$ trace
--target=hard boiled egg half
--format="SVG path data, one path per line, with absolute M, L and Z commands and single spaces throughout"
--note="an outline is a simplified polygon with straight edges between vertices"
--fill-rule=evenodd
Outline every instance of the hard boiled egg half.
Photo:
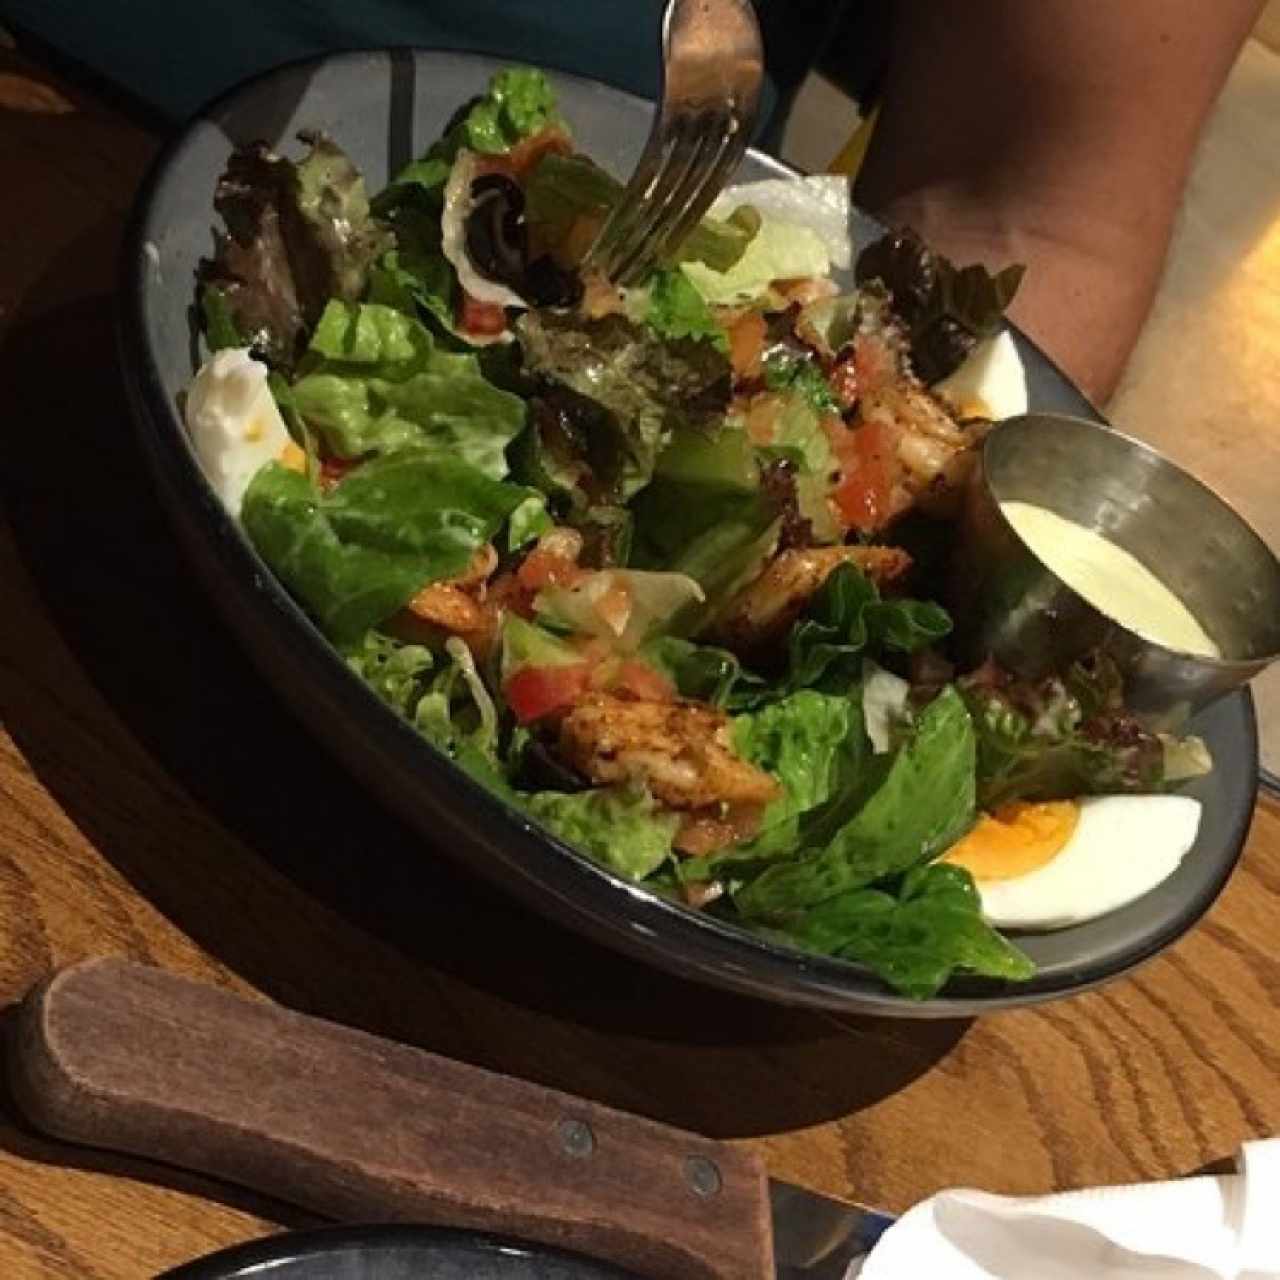
M 1029 402 L 1025 369 L 1013 337 L 1007 329 L 998 334 L 981 341 L 954 372 L 932 387 L 961 418 L 978 417 L 994 421 L 1026 414 Z
M 188 430 L 205 475 L 231 514 L 238 518 L 245 491 L 256 472 L 268 461 L 289 459 L 298 451 L 291 439 L 267 383 L 268 369 L 243 349 L 225 349 L 214 354 L 199 370 L 188 392 L 185 413 Z
M 942 859 L 969 869 L 979 890 L 984 918 L 1000 929 L 1051 930 L 1076 925 L 1114 911 L 1153 889 L 1173 873 L 1196 839 L 1200 819 L 1201 803 L 1189 797 L 1173 795 L 1123 795 L 1048 802 L 1010 804 L 984 816 Z

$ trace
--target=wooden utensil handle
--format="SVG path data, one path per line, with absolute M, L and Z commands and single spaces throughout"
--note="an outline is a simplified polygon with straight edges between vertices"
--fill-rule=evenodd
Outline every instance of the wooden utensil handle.
M 492 1230 L 580 1251 L 654 1277 L 748 1280 L 773 1276 L 766 1184 L 758 1159 L 748 1153 L 629 1114 L 123 960 L 104 958 L 65 969 L 29 993 L 8 1047 L 11 1084 L 18 1104 L 35 1126 L 56 1137 L 151 1158 L 219 1177 L 341 1220 L 429 1222 Z

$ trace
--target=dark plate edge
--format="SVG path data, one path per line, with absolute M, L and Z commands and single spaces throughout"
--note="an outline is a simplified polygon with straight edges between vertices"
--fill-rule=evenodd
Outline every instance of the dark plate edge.
M 444 1227 L 395 1223 L 389 1224 L 331 1226 L 278 1234 L 224 1249 L 163 1272 L 154 1280 L 248 1280 L 260 1271 L 295 1259 L 324 1257 L 338 1250 L 378 1250 L 414 1246 L 437 1247 L 461 1251 L 469 1255 L 515 1253 L 540 1261 L 564 1263 L 584 1278 L 597 1275 L 602 1280 L 635 1280 L 632 1274 L 584 1255 L 497 1234 Z

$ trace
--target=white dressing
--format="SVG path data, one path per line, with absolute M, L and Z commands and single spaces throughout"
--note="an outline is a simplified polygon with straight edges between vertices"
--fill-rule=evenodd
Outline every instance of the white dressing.
M 1150 640 L 1171 649 L 1200 656 L 1219 657 L 1222 653 L 1189 609 L 1142 561 L 1100 534 L 1044 508 L 1027 502 L 1001 502 L 1001 510 L 1024 543 L 1064 582 L 1106 616 Z

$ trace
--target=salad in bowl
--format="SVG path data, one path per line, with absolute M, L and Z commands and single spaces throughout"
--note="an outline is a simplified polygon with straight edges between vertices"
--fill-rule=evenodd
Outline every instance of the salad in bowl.
M 1018 982 L 1035 966 L 1002 930 L 1055 929 L 1113 910 L 1167 878 L 1196 837 L 1199 803 L 1164 786 L 1207 765 L 1194 745 L 1152 735 L 1125 710 L 1118 673 L 1100 658 L 1030 684 L 992 666 L 957 669 L 938 585 L 960 494 L 991 424 L 1027 410 L 1026 375 L 1003 316 L 1023 272 L 952 264 L 902 229 L 853 254 L 847 181 L 833 177 L 765 180 L 727 189 L 675 253 L 636 287 L 618 288 L 590 269 L 590 249 L 624 184 L 580 151 L 540 72 L 512 67 L 458 111 L 440 139 L 374 195 L 334 137 L 304 133 L 297 159 L 258 144 L 235 149 L 215 191 L 215 252 L 200 267 L 196 303 L 208 355 L 185 394 L 183 417 L 206 478 L 256 550 L 361 681 L 455 764 L 567 843 L 643 889 L 782 943 L 866 966 L 900 995 L 927 999 L 959 972 Z

